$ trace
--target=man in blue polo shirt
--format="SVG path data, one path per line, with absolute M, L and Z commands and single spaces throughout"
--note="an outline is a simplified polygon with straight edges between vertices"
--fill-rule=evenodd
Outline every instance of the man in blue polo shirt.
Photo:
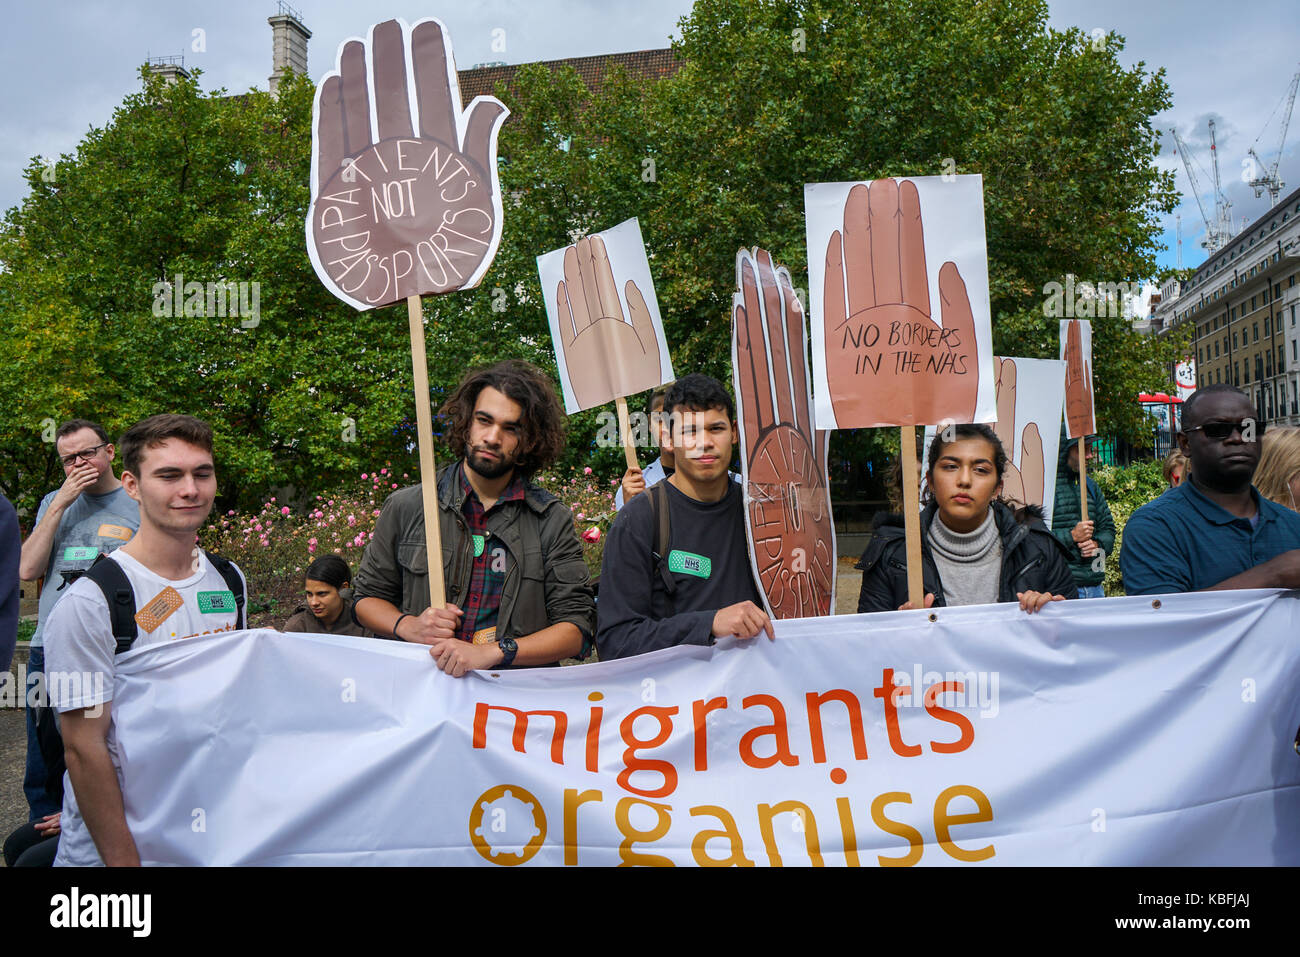
M 1261 497 L 1251 482 L 1260 457 L 1260 438 L 1264 428 L 1246 394 L 1230 385 L 1201 387 L 1183 405 L 1179 445 L 1191 464 L 1191 478 L 1135 511 L 1122 532 L 1121 567 L 1126 594 L 1137 595 L 1209 590 L 1300 586 L 1300 515 Z

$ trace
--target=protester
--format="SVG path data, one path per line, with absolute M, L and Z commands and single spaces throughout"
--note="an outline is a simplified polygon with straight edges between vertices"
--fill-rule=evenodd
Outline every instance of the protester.
M 1186 478 L 1187 458 L 1175 445 L 1166 456 L 1163 463 L 1163 473 L 1164 479 L 1170 488 L 1176 487 Z
M 192 416 L 163 414 L 135 423 L 122 437 L 123 489 L 140 507 L 140 529 L 133 539 L 97 564 L 73 584 L 50 616 L 48 638 L 51 704 L 61 715 L 67 775 L 56 865 L 139 865 L 136 840 L 126 824 L 122 793 L 124 778 L 116 753 L 117 718 L 112 709 L 116 656 L 131 648 L 244 627 L 245 582 L 239 568 L 196 547 L 196 534 L 210 513 L 217 489 L 211 428 Z M 79 676 L 77 681 L 64 681 L 58 676 Z
M 21 548 L 21 539 L 16 511 L 8 498 L 0 493 L 0 673 L 9 669 L 16 644 L 20 604 L 20 579 L 19 572 Z
M 627 468 L 615 496 L 615 510 L 621 510 L 628 501 L 674 472 L 674 455 L 664 443 L 662 416 L 666 387 L 660 387 L 653 391 L 647 411 L 651 433 L 655 438 L 660 451 L 660 455 L 643 470 L 639 468 Z
M 1090 476 L 1087 480 L 1088 520 L 1081 520 L 1082 512 L 1079 477 L 1079 441 L 1068 439 L 1062 426 L 1052 514 L 1052 532 L 1065 548 L 1079 598 L 1104 598 L 1105 561 L 1114 549 L 1116 532 L 1109 506 L 1099 486 Z M 1086 453 L 1091 460 L 1095 452 L 1086 440 Z
M 55 449 L 66 477 L 62 486 L 41 499 L 32 533 L 22 546 L 19 573 L 24 582 L 45 578 L 39 600 L 37 626 L 30 643 L 27 679 L 29 700 L 44 701 L 44 642 L 47 623 L 57 603 L 68 593 L 68 581 L 84 573 L 100 555 L 109 553 L 131 539 L 139 525 L 139 509 L 113 472 L 114 447 L 102 426 L 83 418 L 65 421 L 55 432 Z M 24 790 L 29 806 L 29 822 L 59 812 L 58 783 L 51 780 L 41 748 L 42 735 L 47 740 L 46 751 L 58 751 L 49 741 L 58 742 L 53 715 L 42 706 L 26 708 L 27 744 Z
M 664 399 L 668 386 L 662 386 L 653 391 L 649 407 L 650 424 L 660 449 L 660 456 L 643 470 L 629 467 L 625 472 L 615 496 L 615 510 L 621 510 L 625 504 L 637 495 L 673 474 L 675 470 L 673 453 L 667 437 L 663 411 Z M 742 481 L 739 471 L 731 471 L 727 474 L 735 483 Z
M 1047 603 L 1076 596 L 1076 588 L 1062 547 L 1044 525 L 1039 510 L 1032 505 L 1015 510 L 997 499 L 1008 460 L 1002 445 L 990 426 L 965 424 L 938 433 L 931 444 L 928 459 L 926 504 L 921 517 L 921 561 L 925 607 L 1017 602 L 1025 612 L 1036 612 Z M 879 526 L 857 566 L 863 572 L 858 613 L 909 609 L 905 528 L 903 516 L 895 514 Z
M 1300 429 L 1292 427 L 1270 429 L 1262 436 L 1260 461 L 1254 479 L 1255 486 L 1261 495 L 1286 508 L 1296 510 L 1300 507 Z
M 431 608 L 421 490 L 418 485 L 397 491 L 387 499 L 355 578 L 355 619 L 376 634 L 427 645 L 442 671 L 459 677 L 474 669 L 548 665 L 585 653 L 594 631 L 595 615 L 589 576 L 569 508 L 529 480 L 534 473 L 552 463 L 563 449 L 565 418 L 552 384 L 539 369 L 523 361 L 509 360 L 466 375 L 441 411 L 450 421 L 447 441 L 464 456 L 437 474 L 437 496 L 447 604 Z
M 733 635 L 746 640 L 764 632 L 772 639 L 774 630 L 750 571 L 741 488 L 727 474 L 737 437 L 733 402 L 720 382 L 704 375 L 690 373 L 670 386 L 664 400 L 669 422 L 665 435 L 677 468 L 671 476 L 619 512 L 606 539 L 601 572 L 605 586 L 598 609 L 597 649 L 601 660 L 626 657 L 681 644 L 712 645 L 718 637 Z
M 1124 587 L 1129 596 L 1207 590 L 1300 586 L 1300 515 L 1260 495 L 1251 483 L 1260 459 L 1260 442 L 1264 429 L 1247 394 L 1232 386 L 1216 384 L 1199 388 L 1184 403 L 1178 441 L 1191 466 L 1187 480 L 1138 509 L 1125 525 L 1121 562 Z
M 314 560 L 306 570 L 305 580 L 306 605 L 295 608 L 295 614 L 287 621 L 283 630 L 288 633 L 311 633 L 374 637 L 373 633 L 355 622 L 352 612 L 354 601 L 350 595 L 351 573 L 346 561 L 337 555 L 325 555 Z

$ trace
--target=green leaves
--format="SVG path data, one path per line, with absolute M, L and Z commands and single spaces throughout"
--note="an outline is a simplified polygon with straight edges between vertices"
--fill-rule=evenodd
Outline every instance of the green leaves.
M 556 371 L 534 258 L 583 234 L 639 216 L 676 369 L 730 378 L 730 308 L 736 248 L 761 244 L 807 289 L 803 184 L 954 171 L 983 175 L 995 349 L 1003 355 L 1057 356 L 1057 319 L 1044 314 L 1044 285 L 1071 275 L 1090 282 L 1127 282 L 1153 274 L 1159 213 L 1173 208 L 1173 182 L 1154 167 L 1158 139 L 1150 121 L 1171 102 L 1163 72 L 1119 65 L 1124 39 L 1111 33 L 1099 51 L 1087 32 L 1047 28 L 1047 4 L 1038 0 L 892 0 L 868 4 L 839 0 L 700 0 L 680 23 L 679 72 L 656 83 L 615 70 L 591 92 L 573 70 L 527 65 L 499 95 L 513 111 L 499 142 L 506 221 L 498 255 L 478 290 L 424 300 L 434 408 L 468 367 L 512 355 Z M 164 410 L 201 414 L 217 428 L 224 506 L 250 506 L 271 486 L 319 490 L 380 459 L 413 464 L 414 420 L 406 310 L 399 306 L 358 314 L 326 293 L 304 251 L 313 86 L 301 77 L 281 84 L 279 95 L 203 93 L 196 79 L 169 85 L 148 76 L 142 88 L 55 166 L 52 183 L 38 162 L 26 170 L 33 191 L 0 228 L 0 455 L 15 465 L 0 472 L 0 488 L 23 504 L 55 483 L 41 422 L 86 415 L 117 431 L 141 416 Z M 1167 364 L 1182 351 L 1178 343 L 1137 338 L 1122 316 L 1093 319 L 1097 407 L 1103 432 L 1135 440 L 1145 433 L 1135 393 L 1171 387 Z M 232 315 L 154 315 L 153 285 L 179 276 L 186 282 L 259 284 L 259 316 L 252 327 Z M 889 437 L 843 433 L 833 438 L 840 460 L 853 463 L 853 496 L 872 498 Z M 621 450 L 594 448 L 598 412 L 572 416 L 565 465 L 591 465 L 606 476 L 622 474 Z

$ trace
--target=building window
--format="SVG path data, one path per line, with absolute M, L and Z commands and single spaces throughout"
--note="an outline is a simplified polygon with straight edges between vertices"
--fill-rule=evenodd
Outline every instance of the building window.
M 1214 344 L 1214 354 L 1216 358 L 1220 356 L 1219 344 L 1217 339 Z M 1295 344 L 1293 341 L 1293 347 Z
M 1271 335 L 1271 322 L 1270 317 L 1265 316 L 1264 325 L 1264 334 L 1267 338 L 1267 336 Z
M 1232 338 L 1232 345 L 1233 349 L 1239 348 L 1239 344 L 1238 333 L 1234 330 Z

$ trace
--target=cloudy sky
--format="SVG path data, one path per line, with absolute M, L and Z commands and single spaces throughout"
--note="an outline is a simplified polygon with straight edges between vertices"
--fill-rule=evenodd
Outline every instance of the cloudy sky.
M 137 82 L 136 71 L 146 56 L 184 54 L 187 67 L 204 70 L 204 86 L 232 91 L 266 87 L 271 61 L 271 31 L 265 20 L 276 12 L 276 0 L 46 0 L 40 3 L 5 3 L 5 30 L 0 42 L 0 75 L 12 92 L 0 109 L 0 210 L 18 204 L 27 189 L 20 173 L 32 156 L 72 151 L 88 127 L 102 125 Z M 1292 1 L 1261 0 L 1231 8 L 1218 0 L 1050 0 L 1052 26 L 1115 29 L 1127 39 L 1122 62 L 1165 68 L 1174 96 L 1174 107 L 1156 120 L 1161 129 L 1176 126 L 1207 173 L 1210 168 L 1206 120 L 1216 119 L 1220 168 L 1236 225 L 1265 213 L 1269 196 L 1256 199 L 1244 182 L 1242 162 L 1252 144 L 1267 164 L 1275 159 L 1286 88 L 1298 67 L 1300 27 Z M 363 32 L 373 18 L 440 16 L 452 31 L 459 67 L 500 60 L 510 63 L 665 47 L 690 0 L 471 0 L 443 5 L 429 0 L 388 0 L 376 7 L 338 0 L 295 0 L 294 5 L 311 31 L 309 73 L 316 79 L 331 68 L 339 41 Z M 1183 263 L 1192 267 L 1205 259 L 1197 243 L 1205 228 L 1169 137 L 1160 164 L 1176 171 L 1182 192 Z M 1300 123 L 1290 129 L 1280 175 L 1290 189 L 1300 185 Z M 1175 262 L 1174 218 L 1169 216 L 1160 264 Z

